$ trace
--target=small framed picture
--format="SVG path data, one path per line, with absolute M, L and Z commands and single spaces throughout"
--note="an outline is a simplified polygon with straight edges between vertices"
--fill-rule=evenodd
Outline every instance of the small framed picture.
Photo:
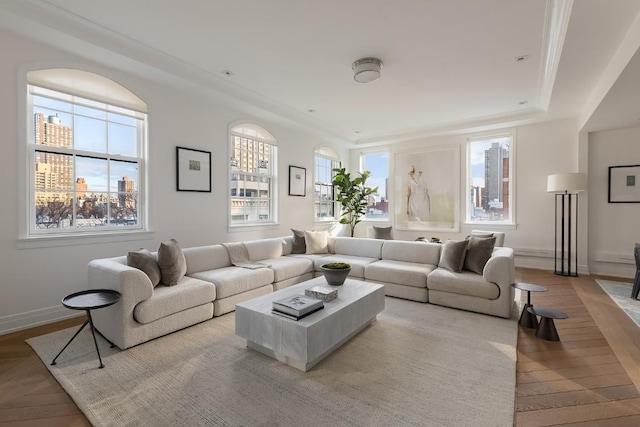
M 289 196 L 306 196 L 306 170 L 305 168 L 289 165 Z
M 608 168 L 608 203 L 640 203 L 640 165 L 630 165 L 628 166 L 612 166 Z
M 207 151 L 192 149 L 181 147 L 176 147 L 177 191 L 211 192 L 211 152 Z

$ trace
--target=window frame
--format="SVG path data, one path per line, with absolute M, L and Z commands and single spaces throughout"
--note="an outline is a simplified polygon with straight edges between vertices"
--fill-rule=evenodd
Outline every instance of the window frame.
M 76 238 L 80 238 L 84 241 L 104 241 L 104 237 L 116 235 L 122 240 L 124 234 L 136 235 L 136 239 L 154 234 L 148 230 L 146 188 L 146 167 L 148 143 L 148 116 L 146 110 L 146 104 L 133 93 L 113 80 L 98 74 L 71 68 L 67 69 L 53 68 L 29 71 L 21 70 L 21 93 L 25 101 L 21 109 L 24 113 L 25 122 L 20 135 L 21 145 L 20 156 L 25 166 L 21 174 L 20 187 L 26 189 L 20 199 L 20 217 L 19 248 L 38 247 L 57 245 L 77 244 Z M 37 96 L 61 101 L 71 106 L 71 116 L 84 117 L 72 111 L 77 107 L 89 107 L 104 112 L 105 138 L 108 136 L 109 123 L 124 124 L 110 119 L 108 112 L 133 118 L 135 125 L 127 125 L 135 128 L 135 156 L 109 154 L 107 146 L 104 151 L 88 151 L 74 148 L 72 135 L 72 147 L 38 144 L 35 137 L 35 111 L 34 99 Z M 135 225 L 112 224 L 109 209 L 105 214 L 105 226 L 78 227 L 77 184 L 77 157 L 104 159 L 109 167 L 111 161 L 134 163 L 137 167 L 136 175 L 137 193 Z M 59 189 L 63 192 L 72 194 L 70 219 L 73 223 L 73 227 L 42 229 L 36 225 L 36 153 L 49 153 L 72 156 L 74 162 L 70 189 Z M 118 92 L 122 103 L 97 95 L 93 97 L 86 87 L 107 87 Z M 111 187 L 111 175 L 107 175 L 107 187 L 105 191 L 94 190 L 93 192 L 107 194 L 108 200 L 120 199 L 119 189 Z M 47 84 L 47 75 L 53 83 L 61 73 L 70 75 L 68 87 L 58 83 Z M 37 77 L 32 81 L 29 73 L 36 73 Z M 57 110 L 43 105 L 41 109 Z
M 314 186 L 313 211 L 313 218 L 314 222 L 319 223 L 334 222 L 340 220 L 340 215 L 336 215 L 340 213 L 340 207 L 336 199 L 336 195 L 335 186 L 332 184 L 335 173 L 333 169 L 340 167 L 340 160 L 338 155 L 332 149 L 325 147 L 320 147 L 314 150 L 313 170 Z M 317 181 L 319 165 L 317 159 L 320 158 L 331 162 L 330 174 L 332 178 L 332 182 Z M 324 202 L 321 200 L 316 200 L 316 187 L 318 186 L 329 187 L 331 192 L 331 200 Z M 316 210 L 316 206 L 317 204 L 321 206 L 324 205 L 330 206 L 333 214 L 324 218 L 317 215 L 320 209 Z
M 228 146 L 229 154 L 227 190 L 228 212 L 228 218 L 227 222 L 229 229 L 252 227 L 266 227 L 278 224 L 278 180 L 277 141 L 273 135 L 263 127 L 254 123 L 242 122 L 229 126 L 229 142 Z M 268 193 L 269 217 L 263 220 L 234 219 L 234 199 L 243 198 L 251 198 L 259 202 L 264 200 L 264 197 L 249 197 L 245 195 L 247 189 L 234 188 L 233 183 L 240 180 L 234 180 L 234 174 L 240 174 L 254 178 L 259 181 L 265 178 L 269 179 Z M 242 167 L 242 164 L 238 165 L 238 159 L 235 159 L 235 138 L 242 138 L 255 143 L 269 145 L 269 151 L 267 165 L 267 173 L 252 172 L 239 170 L 233 168 Z M 257 168 L 262 168 L 263 162 L 258 159 Z M 233 190 L 236 190 L 236 195 L 232 195 Z
M 482 226 L 492 228 L 513 228 L 517 225 L 516 210 L 516 149 L 517 145 L 516 138 L 516 134 L 515 129 L 502 132 L 474 135 L 468 137 L 466 141 L 466 183 L 471 183 L 473 178 L 471 152 L 471 145 L 478 142 L 509 138 L 509 157 L 508 166 L 509 170 L 508 181 L 508 212 L 509 218 L 506 220 L 474 220 L 471 218 L 472 204 L 471 200 L 472 196 L 472 184 L 465 185 L 465 198 L 464 202 L 465 210 L 465 224 L 475 226 Z

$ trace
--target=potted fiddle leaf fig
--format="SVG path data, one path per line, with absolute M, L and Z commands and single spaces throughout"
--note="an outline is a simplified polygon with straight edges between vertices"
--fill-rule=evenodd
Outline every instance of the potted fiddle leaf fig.
M 378 187 L 372 188 L 366 185 L 366 181 L 370 175 L 370 171 L 358 172 L 357 176 L 352 177 L 350 173 L 346 172 L 346 169 L 341 167 L 332 169 L 336 174 L 332 181 L 337 193 L 336 197 L 337 201 L 341 203 L 342 211 L 340 223 L 349 225 L 350 235 L 353 238 L 356 225 L 360 222 L 366 213 L 367 207 L 372 196 L 378 193 Z
M 344 282 L 348 276 L 351 269 L 351 265 L 347 263 L 333 262 L 335 263 L 328 263 L 321 266 L 322 271 L 326 280 L 329 285 L 337 286 L 341 286 Z

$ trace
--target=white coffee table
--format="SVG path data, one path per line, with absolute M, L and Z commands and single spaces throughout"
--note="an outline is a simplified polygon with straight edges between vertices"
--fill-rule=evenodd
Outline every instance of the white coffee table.
M 370 324 L 385 307 L 384 286 L 379 284 L 347 279 L 343 285 L 338 287 L 338 297 L 332 301 L 324 303 L 325 308 L 298 321 L 288 319 L 271 313 L 272 301 L 296 294 L 304 294 L 305 289 L 318 285 L 328 286 L 322 276 L 236 305 L 235 317 L 236 321 L 236 335 L 246 339 L 248 347 L 303 371 L 310 369 Z

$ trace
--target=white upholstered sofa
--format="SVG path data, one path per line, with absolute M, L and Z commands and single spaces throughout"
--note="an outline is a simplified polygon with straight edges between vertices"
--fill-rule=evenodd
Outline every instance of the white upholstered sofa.
M 154 285 L 147 274 L 141 270 L 127 265 L 127 256 L 93 260 L 88 265 L 88 288 L 108 288 L 118 290 L 123 295 L 119 303 L 92 313 L 94 323 L 104 336 L 120 348 L 124 349 L 235 310 L 235 304 L 322 275 L 320 265 L 334 261 L 349 262 L 352 266 L 350 277 L 384 284 L 386 295 L 510 318 L 514 301 L 514 290 L 511 286 L 515 274 L 512 248 L 495 247 L 480 275 L 469 271 L 455 272 L 438 266 L 444 245 L 434 243 L 342 237 L 328 237 L 324 253 L 306 254 L 294 254 L 293 236 L 243 242 L 251 265 L 240 267 L 233 264 L 227 246 L 220 244 L 182 249 L 186 263 L 186 273 L 174 286 Z

